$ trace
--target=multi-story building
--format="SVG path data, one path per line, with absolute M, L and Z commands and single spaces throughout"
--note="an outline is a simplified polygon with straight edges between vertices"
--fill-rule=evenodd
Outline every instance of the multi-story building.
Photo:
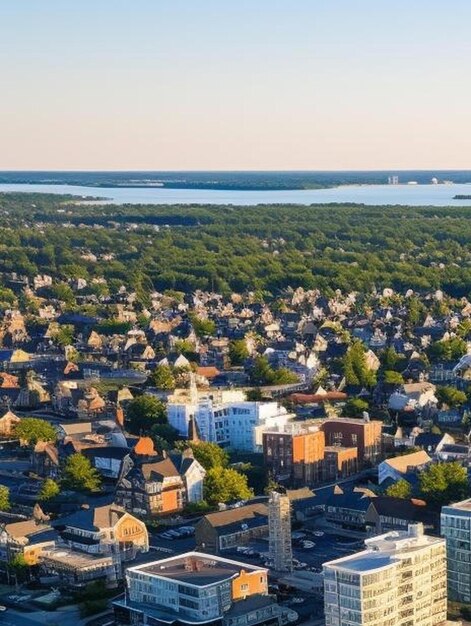
M 246 401 L 244 392 L 240 390 L 213 390 L 203 393 L 199 392 L 193 383 L 189 390 L 180 390 L 168 398 L 167 412 L 169 423 L 178 430 L 181 436 L 187 437 L 191 418 L 195 420 L 200 438 L 204 441 L 214 442 L 221 446 L 238 450 L 254 452 L 262 451 L 262 434 L 264 430 L 281 427 L 294 417 L 276 402 L 258 402 Z
M 382 446 L 382 422 L 377 420 L 371 420 L 368 418 L 345 418 L 334 417 L 324 421 L 321 427 L 325 435 L 325 440 L 326 446 L 338 446 L 350 448 L 357 448 L 359 466 L 363 466 L 365 463 L 374 464 L 381 458 Z
M 271 491 L 268 506 L 269 540 L 269 549 L 270 557 L 273 562 L 273 566 L 276 571 L 292 571 L 293 565 L 291 527 L 291 506 L 289 496 L 285 493 L 281 493 L 277 491 Z
M 130 512 L 146 515 L 174 513 L 181 510 L 187 502 L 197 502 L 201 500 L 205 470 L 193 456 L 189 449 L 181 455 L 168 456 L 165 452 L 159 454 L 155 451 L 152 439 L 143 436 L 138 442 L 131 453 L 124 457 L 116 490 L 116 501 Z
M 263 433 L 263 448 L 265 464 L 267 469 L 277 481 L 303 486 L 316 484 L 321 480 L 325 446 L 325 437 L 318 425 L 309 424 L 309 422 L 291 422 L 278 429 L 271 429 Z
M 365 540 L 366 550 L 324 564 L 324 597 L 326 626 L 434 626 L 447 624 L 446 556 L 445 541 L 441 538 L 424 535 L 422 524 L 410 524 L 407 532 L 395 531 Z
M 91 554 L 119 554 L 121 562 L 135 558 L 138 552 L 148 552 L 149 544 L 147 528 L 143 522 L 125 511 L 122 507 L 112 504 L 83 509 L 64 518 L 59 518 L 52 524 L 59 532 L 62 542 L 70 548 Z
M 446 538 L 447 556 L 447 567 L 448 593 L 451 600 L 467 603 L 471 603 L 471 498 L 463 501 L 441 508 L 441 534 Z
M 268 593 L 267 570 L 262 568 L 203 553 L 191 552 L 126 569 L 126 592 L 124 598 L 114 602 L 115 622 L 118 626 L 132 624 L 138 626 L 144 625 L 175 624 L 218 626 L 249 626 L 261 624 L 281 626 L 298 618 L 294 611 L 279 606 Z

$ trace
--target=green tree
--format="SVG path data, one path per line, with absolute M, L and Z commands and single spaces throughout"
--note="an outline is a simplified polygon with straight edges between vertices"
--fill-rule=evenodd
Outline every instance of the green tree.
M 410 483 L 404 479 L 401 479 L 386 489 L 386 495 L 392 497 L 406 499 L 410 499 L 412 495 L 412 489 Z
M 439 386 L 436 391 L 436 396 L 440 403 L 441 404 L 445 404 L 451 408 L 455 408 L 462 405 L 467 402 L 467 397 L 465 392 L 459 390 L 454 387 L 448 386 Z
M 398 372 L 393 370 L 386 370 L 384 373 L 384 382 L 385 384 L 396 385 L 400 385 L 404 383 L 404 379 L 401 373 Z
M 74 327 L 71 325 L 62 325 L 58 330 L 53 336 L 53 341 L 58 345 L 64 347 L 70 345 L 72 345 L 74 337 Z
M 354 385 L 358 385 L 368 387 L 372 387 L 376 381 L 375 373 L 367 367 L 366 356 L 366 352 L 363 343 L 359 340 L 354 340 L 347 352 L 343 361 L 343 371 L 347 384 Z
M 39 501 L 47 501 L 56 497 L 60 492 L 60 488 L 57 482 L 50 478 L 46 478 L 42 485 L 41 489 L 39 493 Z
M 195 315 L 191 315 L 190 317 L 193 328 L 195 332 L 198 337 L 213 336 L 216 331 L 216 325 L 213 320 L 200 318 Z
M 27 417 L 22 419 L 15 427 L 14 433 L 21 441 L 25 441 L 29 445 L 35 445 L 38 441 L 49 442 L 54 442 L 57 438 L 57 433 L 54 427 L 48 422 L 39 418 Z
M 229 355 L 230 361 L 232 365 L 237 366 L 243 365 L 245 361 L 249 356 L 249 351 L 245 339 L 231 341 L 229 345 Z
M 69 489 L 85 492 L 92 492 L 100 490 L 101 480 L 99 473 L 92 465 L 89 459 L 79 453 L 75 453 L 68 457 L 65 463 L 63 471 L 62 486 Z
M 197 441 L 199 442 L 181 441 L 182 442 L 177 442 L 176 447 L 181 450 L 187 448 L 191 448 L 195 459 L 207 470 L 217 467 L 227 467 L 229 460 L 228 453 L 222 448 L 215 443 L 211 442 Z
M 0 511 L 8 512 L 11 508 L 10 497 L 10 493 L 8 487 L 4 485 L 0 485 Z
M 406 307 L 407 307 L 406 321 L 410 327 L 417 326 L 420 322 L 424 320 L 426 314 L 426 310 L 424 304 L 415 296 L 411 296 L 413 297 L 408 298 Z
M 17 583 L 23 582 L 27 580 L 29 576 L 30 572 L 30 567 L 22 553 L 18 553 L 11 558 L 8 564 L 9 573 L 13 575 L 16 579 Z
M 263 356 L 258 356 L 254 361 L 250 374 L 253 383 L 257 385 L 276 385 L 293 384 L 299 381 L 297 375 L 286 368 L 275 369 L 271 367 L 267 358 Z
M 459 337 L 454 337 L 447 340 L 438 341 L 431 344 L 428 350 L 428 356 L 433 361 L 444 361 L 448 362 L 453 361 L 458 361 L 467 351 L 467 342 L 463 339 Z
M 432 505 L 439 507 L 454 502 L 462 500 L 469 495 L 469 488 L 466 468 L 456 462 L 443 463 L 434 463 L 428 466 L 420 475 L 420 489 L 423 497 Z
M 368 411 L 369 407 L 369 403 L 359 398 L 351 398 L 346 402 L 342 412 L 344 416 L 349 417 L 356 418 L 360 418 L 363 416 L 363 412 Z
M 380 357 L 381 365 L 384 370 L 396 370 L 397 365 L 402 362 L 403 358 L 398 354 L 394 347 L 387 347 L 381 352 Z
M 165 407 L 161 400 L 154 396 L 145 393 L 144 395 L 134 398 L 127 406 L 125 418 L 125 427 L 130 433 L 138 435 L 143 434 L 149 434 L 153 426 L 167 423 L 167 419 Z
M 171 390 L 175 389 L 176 381 L 172 371 L 171 367 L 167 365 L 159 365 L 152 371 L 150 379 L 153 385 L 159 389 L 166 390 Z
M 242 500 L 249 499 L 253 495 L 247 484 L 247 477 L 241 474 L 235 470 L 218 466 L 219 467 L 213 467 L 207 471 L 204 483 L 204 500 L 211 505 L 215 505 L 220 502 L 224 503 L 236 500 Z
M 163 441 L 165 444 L 165 449 L 170 449 L 174 447 L 175 443 L 179 438 L 179 434 L 178 430 L 173 427 L 169 424 L 155 424 L 151 429 L 150 433 L 156 447 L 156 449 L 160 449 Z

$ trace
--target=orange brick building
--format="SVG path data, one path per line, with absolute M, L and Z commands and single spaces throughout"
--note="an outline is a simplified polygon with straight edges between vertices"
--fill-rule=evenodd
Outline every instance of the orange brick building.
M 327 446 L 352 448 L 357 448 L 358 454 L 358 463 L 360 468 L 368 464 L 375 464 L 381 459 L 382 449 L 382 422 L 376 420 L 336 417 L 328 419 L 322 423 L 321 428 L 325 435 L 325 442 Z
M 315 484 L 321 480 L 325 446 L 325 435 L 317 426 L 306 425 L 301 423 L 287 424 L 282 432 L 270 431 L 263 433 L 263 448 L 266 467 L 276 480 L 287 482 L 297 485 Z

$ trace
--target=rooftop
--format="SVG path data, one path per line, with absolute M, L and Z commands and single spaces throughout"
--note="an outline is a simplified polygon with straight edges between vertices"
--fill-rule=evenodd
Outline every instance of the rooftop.
M 423 534 L 423 524 L 410 524 L 408 531 L 400 532 L 394 531 L 365 540 L 367 549 L 352 555 L 334 560 L 324 564 L 347 572 L 366 573 L 393 565 L 401 558 L 401 554 L 408 554 L 413 551 L 419 550 L 426 546 L 444 544 L 444 539 Z
M 130 568 L 127 571 L 170 579 L 197 587 L 209 585 L 236 577 L 242 570 L 249 571 L 266 571 L 265 569 L 219 557 L 196 552 L 189 552 L 181 555 Z
M 446 509 L 455 509 L 459 511 L 471 512 L 471 497 L 470 499 L 464 500 L 460 502 L 455 503 L 445 507 L 442 508 Z

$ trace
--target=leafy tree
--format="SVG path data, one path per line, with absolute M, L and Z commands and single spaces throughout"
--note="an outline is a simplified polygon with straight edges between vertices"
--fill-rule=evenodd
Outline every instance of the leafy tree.
M 375 373 L 367 367 L 366 356 L 366 352 L 363 343 L 359 340 L 354 340 L 347 352 L 343 361 L 343 369 L 347 384 L 370 387 L 374 385 L 376 381 Z
M 259 355 L 254 361 L 250 374 L 253 383 L 259 385 L 275 385 L 292 384 L 298 382 L 298 377 L 288 369 L 284 368 L 275 369 L 271 367 L 267 358 Z
M 384 382 L 385 384 L 396 385 L 400 385 L 404 383 L 404 379 L 401 373 L 398 372 L 393 370 L 386 370 L 384 373 Z
M 154 396 L 145 393 L 144 395 L 134 398 L 127 406 L 125 418 L 125 427 L 130 433 L 138 435 L 143 434 L 149 434 L 153 426 L 167 423 L 167 419 L 165 407 L 161 400 Z
M 413 296 L 408 299 L 407 304 L 407 308 L 406 321 L 411 327 L 416 326 L 425 319 L 426 311 L 425 307 L 421 301 L 415 296 Z
M 448 362 L 453 361 L 458 361 L 467 351 L 467 342 L 459 337 L 454 337 L 447 340 L 439 341 L 432 343 L 428 350 L 428 356 L 433 361 L 444 361 Z
M 0 511 L 8 512 L 9 511 L 11 507 L 10 498 L 10 493 L 8 487 L 4 485 L 0 485 Z
M 198 337 L 213 336 L 216 331 L 216 325 L 214 321 L 209 319 L 205 319 L 192 315 L 190 317 L 193 328 L 195 332 Z
M 21 441 L 25 441 L 29 445 L 35 445 L 38 441 L 53 442 L 57 440 L 57 433 L 54 427 L 48 422 L 42 419 L 30 417 L 31 418 L 22 418 L 20 422 L 15 427 L 15 434 Z
M 84 492 L 91 492 L 100 490 L 101 480 L 99 473 L 92 465 L 89 459 L 79 453 L 76 453 L 67 458 L 63 471 L 62 486 L 66 488 Z
M 380 357 L 381 365 L 384 370 L 396 370 L 397 365 L 402 362 L 403 358 L 398 354 L 394 347 L 391 346 L 386 348 L 381 352 Z
M 466 468 L 456 462 L 443 463 L 434 463 L 428 466 L 420 475 L 420 487 L 422 495 L 430 504 L 438 507 L 449 504 L 450 502 L 462 500 L 468 496 L 469 490 L 467 472 Z
M 448 386 L 439 386 L 436 391 L 436 396 L 441 404 L 445 404 L 451 408 L 454 408 L 462 405 L 467 402 L 467 397 L 465 392 L 459 390 L 454 387 Z
M 157 449 L 161 449 L 163 441 L 165 445 L 165 449 L 171 449 L 179 438 L 179 434 L 178 430 L 173 427 L 169 423 L 165 424 L 155 424 L 151 429 L 151 436 L 155 444 Z
M 60 492 L 60 488 L 57 482 L 50 478 L 46 478 L 42 485 L 39 495 L 39 501 L 46 501 L 55 498 Z
M 208 470 L 204 482 L 204 499 L 211 505 L 215 505 L 220 502 L 225 503 L 235 500 L 248 499 L 253 495 L 247 484 L 247 477 L 232 469 L 217 466 Z
M 369 403 L 359 398 L 351 398 L 346 402 L 342 412 L 344 416 L 348 417 L 357 418 L 361 418 L 364 412 L 369 410 Z
M 107 319 L 109 320 L 104 320 L 97 325 L 96 330 L 99 334 L 107 335 L 121 334 L 125 334 L 130 331 L 133 325 L 129 322 L 124 322 L 117 319 Z
M 229 345 L 229 356 L 231 364 L 237 366 L 243 365 L 246 360 L 249 356 L 249 352 L 246 341 L 243 339 L 231 341 Z
M 8 564 L 8 568 L 9 572 L 15 576 L 17 583 L 26 581 L 29 575 L 30 571 L 30 567 L 22 553 L 18 553 L 13 556 L 10 560 Z
M 201 441 L 195 442 L 185 441 L 183 442 L 177 442 L 176 447 L 181 450 L 183 450 L 188 447 L 192 449 L 195 459 L 207 470 L 217 467 L 227 467 L 229 460 L 229 456 L 226 451 L 215 443 Z
M 254 388 L 246 391 L 246 399 L 249 401 L 261 401 L 263 400 L 263 396 L 262 392 L 260 388 Z
M 150 378 L 153 385 L 159 389 L 166 390 L 171 390 L 175 389 L 176 383 L 175 377 L 170 366 L 166 365 L 158 365 L 153 371 Z
M 188 357 L 188 358 L 194 354 L 194 344 L 190 340 L 186 339 L 180 339 L 176 341 L 174 347 L 175 351 Z
M 65 346 L 72 345 L 74 337 L 74 327 L 71 325 L 61 325 L 57 332 L 53 337 L 53 341 L 57 344 L 64 347 Z
M 406 499 L 410 499 L 412 495 L 412 489 L 410 483 L 404 479 L 401 479 L 394 484 L 389 486 L 386 490 L 386 495 L 392 497 Z

